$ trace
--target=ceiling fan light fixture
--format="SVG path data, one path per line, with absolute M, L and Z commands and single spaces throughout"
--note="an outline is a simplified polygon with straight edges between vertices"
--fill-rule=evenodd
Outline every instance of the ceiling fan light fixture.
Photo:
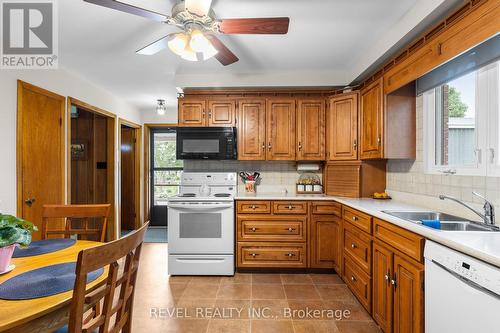
M 189 44 L 188 44 L 183 51 L 181 55 L 180 55 L 182 59 L 189 61 L 195 62 L 201 60 L 203 60 L 202 56 L 200 60 L 200 58 L 199 54 L 192 49 Z
M 185 50 L 188 45 L 189 39 L 187 34 L 183 33 L 176 33 L 173 38 L 168 41 L 168 46 L 171 51 L 176 54 L 180 56 L 182 56 Z
M 166 104 L 165 100 L 161 99 L 159 99 L 158 98 L 157 103 L 156 113 L 161 116 L 166 114 Z

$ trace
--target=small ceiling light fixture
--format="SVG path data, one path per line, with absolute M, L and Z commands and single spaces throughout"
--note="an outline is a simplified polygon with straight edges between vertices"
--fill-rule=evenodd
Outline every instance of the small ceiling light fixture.
M 166 113 L 166 101 L 162 99 L 158 99 L 157 101 L 157 105 L 156 112 L 158 115 L 165 115 Z

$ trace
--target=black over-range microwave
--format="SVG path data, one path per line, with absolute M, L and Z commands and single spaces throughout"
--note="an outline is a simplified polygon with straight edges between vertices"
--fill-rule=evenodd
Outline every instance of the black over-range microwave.
M 178 160 L 237 160 L 236 127 L 177 127 L 176 155 Z

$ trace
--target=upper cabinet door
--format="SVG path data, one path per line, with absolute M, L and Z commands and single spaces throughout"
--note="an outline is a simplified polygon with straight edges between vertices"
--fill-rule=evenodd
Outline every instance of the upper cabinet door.
M 382 78 L 369 85 L 361 91 L 361 114 L 360 118 L 361 126 L 361 159 L 372 159 L 383 158 L 383 130 L 384 114 L 383 91 L 383 80 Z
M 294 99 L 270 99 L 267 103 L 266 113 L 267 133 L 267 160 L 295 160 L 296 155 L 295 142 L 296 142 L 295 119 L 296 107 Z
M 328 130 L 327 139 L 327 144 L 328 154 L 327 158 L 329 161 L 348 160 L 358 160 L 358 93 L 351 93 L 330 99 L 330 106 L 327 115 L 327 126 Z
M 325 104 L 324 100 L 299 100 L 297 106 L 297 139 L 296 146 L 297 160 L 325 160 Z
M 235 100 L 212 100 L 208 102 L 208 126 L 213 127 L 235 127 Z
M 179 101 L 179 117 L 178 122 L 179 126 L 183 126 L 200 127 L 206 126 L 206 100 L 184 99 Z
M 265 100 L 240 100 L 238 107 L 237 137 L 238 151 L 238 160 L 265 160 L 266 156 L 266 121 Z

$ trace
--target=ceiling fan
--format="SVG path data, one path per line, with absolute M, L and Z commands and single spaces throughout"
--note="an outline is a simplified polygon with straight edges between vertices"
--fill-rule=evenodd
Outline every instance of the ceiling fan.
M 226 66 L 239 61 L 238 57 L 224 45 L 222 41 L 215 36 L 219 34 L 287 34 L 290 20 L 288 17 L 264 18 L 217 19 L 214 12 L 211 8 L 212 0 L 187 0 L 178 2 L 173 8 L 171 17 L 166 15 L 114 0 L 83 0 L 87 2 L 116 10 L 140 16 L 166 24 L 173 25 L 180 28 L 182 32 L 170 34 L 156 41 L 137 51 L 137 54 L 152 55 L 168 47 L 174 53 L 189 61 L 200 61 L 215 57 L 222 65 Z

